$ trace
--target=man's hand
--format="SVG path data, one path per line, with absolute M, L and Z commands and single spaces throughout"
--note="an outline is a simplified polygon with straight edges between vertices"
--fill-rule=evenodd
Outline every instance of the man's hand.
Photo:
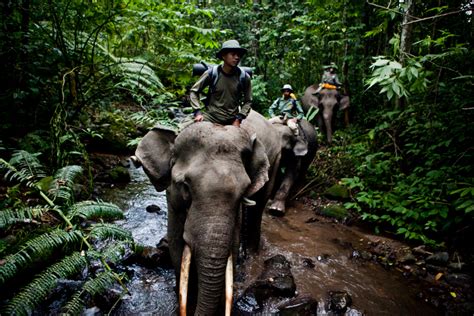
M 289 121 L 293 121 L 291 122 L 297 123 L 297 118 L 291 118 L 289 119 L 287 120 Z
M 241 122 L 240 121 L 239 119 L 235 119 L 232 124 L 233 126 L 240 127 Z
M 199 122 L 203 121 L 204 118 L 202 114 L 197 114 L 194 118 L 194 122 Z

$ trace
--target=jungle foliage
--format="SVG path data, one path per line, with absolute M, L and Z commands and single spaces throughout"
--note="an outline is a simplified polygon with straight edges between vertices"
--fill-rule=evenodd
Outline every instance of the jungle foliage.
M 291 83 L 300 97 L 307 86 L 319 82 L 323 66 L 334 61 L 339 67 L 339 76 L 351 98 L 351 128 L 343 130 L 339 121 L 333 145 L 320 152 L 309 175 L 315 191 L 340 180 L 351 190 L 351 200 L 345 204 L 379 232 L 389 232 L 413 241 L 437 245 L 455 245 L 472 235 L 474 210 L 473 159 L 473 35 L 472 2 L 467 0 L 421 1 L 278 0 L 229 1 L 75 0 L 21 0 L 0 2 L 0 52 L 2 59 L 0 67 L 0 154 L 4 177 L 1 187 L 1 283 L 10 284 L 40 253 L 44 259 L 35 274 L 38 279 L 22 278 L 25 294 L 9 301 L 8 310 L 26 314 L 40 298 L 27 290 L 39 283 L 47 291 L 53 287 L 52 280 L 75 274 L 90 261 L 101 260 L 105 275 L 96 273 L 80 295 L 94 295 L 88 288 L 124 278 L 109 269 L 107 254 L 99 255 L 92 239 L 114 239 L 119 247 L 132 245 L 130 237 L 109 225 L 89 225 L 90 217 L 99 222 L 115 219 L 120 211 L 108 203 L 75 201 L 73 179 L 85 170 L 82 191 L 88 193 L 93 186 L 88 151 L 96 148 L 127 151 L 133 148 L 144 130 L 156 123 L 174 125 L 180 108 L 187 105 L 186 93 L 197 78 L 191 78 L 192 65 L 197 62 L 218 63 L 214 56 L 223 40 L 236 38 L 249 52 L 240 64 L 253 68 L 254 109 L 264 114 L 284 83 Z M 82 297 L 76 297 L 68 306 L 77 313 Z M 53 271 L 64 271 L 50 279 L 48 275 Z M 12 235 L 18 239 L 10 244 L 5 241 Z M 47 249 L 36 246 L 46 240 Z M 52 265 L 61 264 L 64 259 L 64 270 Z
M 0 165 L 5 174 L 5 179 L 11 184 L 5 196 L 0 214 L 0 229 L 15 236 L 16 240 L 2 240 L 0 244 L 0 252 L 3 258 L 0 267 L 0 285 L 11 290 L 2 292 L 3 300 L 8 299 L 2 309 L 6 314 L 25 315 L 30 314 L 38 308 L 57 286 L 59 281 L 65 279 L 78 280 L 80 285 L 63 306 L 62 312 L 69 314 L 79 314 L 94 296 L 104 292 L 116 283 L 121 285 L 123 293 L 127 292 L 123 282 L 126 276 L 112 268 L 121 261 L 127 251 L 133 251 L 134 245 L 130 232 L 105 222 L 123 218 L 123 212 L 115 205 L 101 201 L 75 201 L 74 189 L 82 175 L 82 167 L 75 165 L 63 166 L 52 175 L 48 175 L 36 155 L 20 150 L 14 152 L 9 162 L 0 158 Z M 89 271 L 93 265 L 95 271 Z

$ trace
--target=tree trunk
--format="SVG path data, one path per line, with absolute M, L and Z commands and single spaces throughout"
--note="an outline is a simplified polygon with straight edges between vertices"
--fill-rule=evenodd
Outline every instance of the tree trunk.
M 413 24 L 407 24 L 413 20 L 413 15 L 415 3 L 415 0 L 405 0 L 406 7 L 405 8 L 401 30 L 400 42 L 399 57 L 399 61 L 402 66 L 405 66 L 405 62 L 408 55 L 410 53 L 412 41 L 412 28 Z M 396 98 L 396 108 L 404 108 L 405 99 L 403 98 Z

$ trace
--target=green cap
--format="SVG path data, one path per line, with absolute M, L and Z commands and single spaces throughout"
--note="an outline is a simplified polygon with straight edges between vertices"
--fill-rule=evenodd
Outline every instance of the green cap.
M 242 55 L 244 55 L 247 51 L 247 49 L 241 47 L 238 41 L 236 40 L 227 40 L 229 41 L 225 41 L 222 45 L 222 48 L 216 53 L 216 57 L 219 59 L 222 59 L 222 54 L 229 51 L 236 51 Z
M 332 62 L 328 65 L 323 66 L 323 70 L 324 69 L 334 68 L 336 70 L 338 69 L 337 65 L 333 62 Z

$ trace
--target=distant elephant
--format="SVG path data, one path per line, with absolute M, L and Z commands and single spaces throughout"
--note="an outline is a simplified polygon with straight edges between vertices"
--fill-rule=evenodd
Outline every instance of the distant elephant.
M 168 240 L 170 252 L 180 285 L 179 296 L 181 314 L 189 311 L 199 315 L 214 315 L 222 312 L 219 308 L 225 300 L 225 315 L 229 314 L 232 303 L 232 290 L 233 268 L 238 252 L 240 242 L 251 251 L 255 252 L 259 249 L 262 214 L 266 204 L 277 185 L 277 178 L 283 161 L 290 161 L 287 155 L 293 155 L 291 142 L 296 141 L 287 127 L 276 127 L 256 112 L 252 111 L 239 127 L 218 125 L 208 122 L 194 123 L 184 129 L 177 135 L 173 131 L 162 128 L 155 128 L 146 134 L 139 144 L 135 153 L 135 160 L 143 166 L 145 172 L 158 192 L 166 189 L 168 204 Z M 308 138 L 309 150 L 305 157 L 295 158 L 291 162 L 300 167 L 305 166 L 313 159 L 316 149 L 316 139 L 315 128 L 305 121 L 302 125 Z M 291 187 L 300 170 L 291 165 L 285 168 L 287 176 L 281 181 Z M 246 211 L 242 212 L 242 197 L 248 197 L 256 202 L 255 206 L 245 207 Z M 187 296 L 196 299 L 195 308 L 186 306 Z M 286 198 L 288 192 L 276 193 L 274 201 L 282 197 Z M 188 295 L 187 280 L 191 280 Z M 197 279 L 197 287 L 191 283 Z M 282 191 L 290 191 L 285 186 Z M 197 288 L 197 295 L 192 291 Z
M 319 112 L 317 115 L 317 124 L 321 131 L 324 131 L 326 135 L 327 143 L 331 144 L 335 124 L 336 113 L 338 109 L 344 111 L 346 127 L 349 124 L 348 109 L 350 105 L 350 101 L 349 96 L 345 95 L 341 97 L 339 104 L 337 98 L 338 91 L 334 89 L 323 89 L 316 95 L 313 94 L 318 90 L 318 85 L 311 85 L 306 89 L 301 101 L 304 110 L 306 114 L 311 107 L 318 108 Z

